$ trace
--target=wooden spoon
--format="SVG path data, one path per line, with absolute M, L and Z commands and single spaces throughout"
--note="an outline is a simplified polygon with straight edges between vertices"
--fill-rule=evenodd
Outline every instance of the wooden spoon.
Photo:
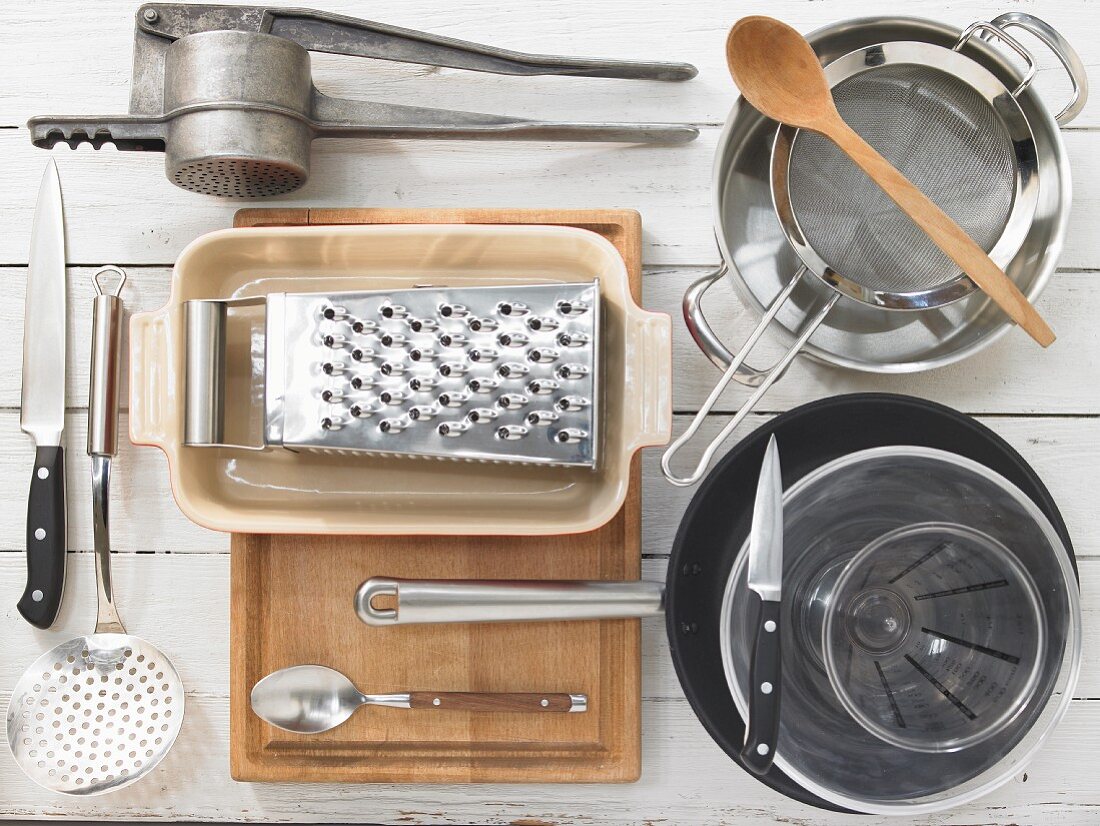
M 1034 339 L 1045 348 L 1055 340 L 1054 333 L 1014 283 L 965 232 L 965 231 L 844 122 L 835 106 L 826 76 L 812 47 L 799 32 L 780 21 L 764 16 L 744 17 L 733 26 L 727 38 L 726 55 L 730 73 L 745 98 L 762 113 L 772 119 L 821 134 L 836 144 L 915 222 L 944 253 Z

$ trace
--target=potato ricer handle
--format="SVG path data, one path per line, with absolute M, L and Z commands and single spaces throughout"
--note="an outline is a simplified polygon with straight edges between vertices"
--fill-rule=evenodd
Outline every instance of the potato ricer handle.
M 312 125 L 318 138 L 428 139 L 572 141 L 595 141 L 674 144 L 692 141 L 699 135 L 695 127 L 678 124 L 644 123 L 595 123 L 542 121 L 497 115 L 330 97 L 314 90 L 312 101 Z
M 136 18 L 138 27 L 148 34 L 175 39 L 202 31 L 228 29 L 266 33 L 290 40 L 312 51 L 510 75 L 555 75 L 672 81 L 688 80 L 697 74 L 697 68 L 687 63 L 612 60 L 523 53 L 312 9 L 148 3 L 139 7 Z
M 72 149 L 87 141 L 97 149 L 109 142 L 121 151 L 165 151 L 165 124 L 161 118 L 136 115 L 88 116 L 36 116 L 28 120 L 27 125 L 32 142 L 36 147 L 49 149 L 61 142 L 66 142 Z

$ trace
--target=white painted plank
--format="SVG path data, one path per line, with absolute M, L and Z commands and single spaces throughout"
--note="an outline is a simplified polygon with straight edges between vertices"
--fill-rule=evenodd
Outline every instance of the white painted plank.
M 1100 383 L 1080 380 L 1100 369 L 1100 328 L 1092 322 L 1100 316 L 1100 291 L 1095 290 L 1096 273 L 1058 272 L 1038 305 L 1060 336 L 1055 346 L 1045 351 L 1014 330 L 984 352 L 949 367 L 923 373 L 898 376 L 863 373 L 820 365 L 805 358 L 798 359 L 762 402 L 761 410 L 778 411 L 833 394 L 870 391 L 910 393 L 939 401 L 969 413 L 1060 414 L 1075 415 L 1100 413 Z M 705 270 L 648 268 L 644 282 L 644 306 L 673 315 L 674 410 L 697 410 L 720 375 L 694 344 L 680 320 L 682 294 Z M 86 406 L 94 267 L 73 267 L 69 273 L 69 326 L 70 358 L 67 379 L 67 406 Z M 705 305 L 714 329 L 728 333 L 727 344 L 735 350 L 758 322 L 757 314 L 743 305 L 729 285 L 715 286 Z M 5 300 L 0 303 L 0 353 L 21 353 L 26 268 L 0 268 Z M 127 312 L 157 309 L 167 301 L 171 271 L 168 267 L 131 267 L 124 296 Z M 0 408 L 19 406 L 22 364 L 18 357 L 0 360 Z M 751 361 L 771 365 L 783 351 L 783 343 L 767 335 Z M 736 410 L 748 394 L 735 386 L 719 401 L 718 410 Z M 122 393 L 124 409 L 129 395 L 125 375 Z
M 237 784 L 228 775 L 228 556 L 120 555 L 115 556 L 116 588 L 129 631 L 149 639 L 170 657 L 189 689 L 187 717 L 179 740 L 168 757 L 149 779 L 110 796 L 81 800 L 45 794 L 21 775 L 6 749 L 0 756 L 0 816 L 278 820 L 340 820 L 352 816 L 361 822 L 399 822 L 402 817 L 429 823 L 506 822 L 528 817 L 558 823 L 630 823 L 664 818 L 676 823 L 766 824 L 778 816 L 822 823 L 845 823 L 781 798 L 733 766 L 702 730 L 682 695 L 669 660 L 661 621 L 643 622 L 643 775 L 640 783 L 621 786 L 520 787 L 516 786 L 357 786 Z M 1056 814 L 1065 824 L 1092 824 L 1100 814 L 1100 803 L 1094 796 L 1094 766 L 1079 755 L 1095 753 L 1100 729 L 1100 708 L 1095 701 L 1079 700 L 1027 775 L 1027 782 L 1016 781 L 978 804 L 920 823 L 1045 823 Z M 0 640 L 0 704 L 6 704 L 8 688 L 42 650 L 94 624 L 94 587 L 90 555 L 80 555 L 61 621 L 62 631 L 34 632 L 18 620 L 12 607 L 19 589 L 21 570 L 10 555 L 0 555 L 0 618 L 13 632 Z M 1099 645 L 1100 560 L 1082 565 L 1088 651 Z M 1100 687 L 1100 668 L 1086 656 L 1077 697 L 1096 697 Z M 650 560 L 643 565 L 646 578 L 663 577 L 664 561 Z
M 178 669 L 186 686 L 197 693 L 225 697 L 229 690 L 229 554 L 140 554 L 120 553 L 113 556 L 113 574 L 120 613 L 128 630 L 160 647 Z M 68 585 L 62 611 L 54 629 L 41 631 L 20 620 L 14 607 L 25 582 L 22 556 L 0 553 L 0 615 L 8 632 L 0 642 L 0 688 L 11 687 L 39 654 L 75 635 L 88 632 L 95 626 L 96 612 L 93 555 L 86 553 L 71 556 Z M 663 619 L 643 620 L 642 673 L 644 698 L 655 700 L 681 699 L 683 695 L 671 662 Z M 1086 653 L 1100 645 L 1100 560 L 1091 559 L 1080 562 Z M 1100 699 L 1100 663 L 1086 655 L 1075 696 L 1082 699 Z M 645 559 L 642 565 L 642 578 L 652 580 L 665 579 L 666 559 Z M 363 578 L 388 572 L 363 570 Z
M 676 147 L 528 143 L 319 141 L 315 144 L 310 181 L 294 194 L 261 202 L 271 206 L 499 207 L 510 206 L 557 208 L 623 207 L 640 209 L 644 225 L 644 261 L 651 265 L 705 265 L 717 261 L 711 218 L 711 167 L 719 129 L 707 126 L 695 142 Z M 86 264 L 105 262 L 171 264 L 185 245 L 203 233 L 229 226 L 233 212 L 244 203 L 186 192 L 169 183 L 163 175 L 163 157 L 155 153 L 120 153 L 107 146 L 97 153 L 86 146 L 74 152 L 63 146 L 54 150 L 61 176 L 69 240 L 68 261 Z M 0 201 L 0 221 L 9 230 L 0 236 L 0 264 L 26 263 L 33 204 L 47 153 L 30 145 L 25 129 L 0 129 L 0 152 L 5 158 L 9 197 Z M 1100 220 L 1100 189 L 1086 184 L 1100 178 L 1100 132 L 1071 131 L 1064 136 L 1077 186 L 1061 267 L 1075 269 L 1100 267 L 1092 229 Z
M 1100 539 L 1096 527 L 1093 479 L 1100 457 L 1100 420 L 1093 418 L 995 418 L 981 419 L 1019 450 L 1049 487 L 1069 527 L 1079 556 L 1100 556 Z M 121 444 L 112 489 L 112 538 L 117 551 L 218 552 L 228 549 L 228 536 L 203 529 L 187 520 L 174 504 L 168 482 L 166 461 L 158 449 Z M 13 504 L 0 510 L 0 551 L 22 550 L 25 543 L 25 515 L 23 508 L 33 455 L 30 442 L 18 432 L 17 415 L 12 411 L 0 411 L 0 500 Z M 659 452 L 651 449 L 644 454 L 643 497 L 643 553 L 654 555 L 668 554 L 682 513 L 695 490 L 671 487 L 659 473 Z M 90 515 L 90 486 L 84 450 L 86 427 L 84 415 L 70 413 L 66 435 L 69 502 L 69 547 L 74 550 L 92 549 Z M 722 421 L 715 416 L 703 429 L 704 437 L 716 432 Z M 697 446 L 690 446 L 681 454 L 685 462 L 697 455 Z M 675 429 L 678 434 L 687 425 L 687 417 L 676 418 Z M 753 416 L 748 425 L 753 428 L 768 418 Z
M 6 751 L 0 758 L 0 789 L 5 790 L 4 813 L 10 817 L 88 818 L 98 820 L 179 820 L 457 824 L 483 823 L 525 826 L 661 823 L 707 826 L 761 826 L 778 822 L 838 826 L 855 822 L 851 816 L 830 814 L 784 798 L 735 766 L 708 737 L 685 701 L 647 702 L 643 708 L 643 772 L 638 783 L 621 785 L 419 785 L 245 784 L 232 782 L 228 773 L 227 706 L 222 698 L 189 695 L 184 728 L 172 751 L 146 779 L 113 794 L 90 798 L 70 798 L 42 792 L 21 774 Z M 1100 749 L 1100 710 L 1094 702 L 1075 702 L 1065 720 L 1024 775 L 977 802 L 940 815 L 914 819 L 865 817 L 857 821 L 868 826 L 989 824 L 1091 826 L 1100 818 L 1093 765 L 1079 756 Z
M 1095 471 L 1100 464 L 1100 418 L 1052 418 L 982 417 L 978 418 L 1009 441 L 1028 460 L 1048 486 L 1067 523 L 1079 556 L 1100 556 L 1100 543 L 1093 492 Z M 165 459 L 159 449 L 133 446 L 123 441 L 115 467 L 112 492 L 112 542 L 119 551 L 222 552 L 228 548 L 228 535 L 202 529 L 185 518 L 172 500 Z M 0 501 L 11 504 L 0 509 L 0 551 L 22 550 L 25 542 L 25 514 L 23 505 L 33 458 L 31 442 L 19 432 L 16 411 L 0 411 Z M 658 450 L 647 450 L 643 459 L 643 553 L 662 556 L 669 552 L 680 518 L 695 489 L 674 488 L 660 476 Z M 69 414 L 66 431 L 69 535 L 69 547 L 74 550 L 92 549 L 89 472 L 85 452 L 86 416 L 80 413 Z M 723 420 L 714 416 L 705 425 L 700 438 L 714 434 Z M 685 464 L 697 455 L 702 442 L 686 447 L 682 455 Z M 688 418 L 678 415 L 674 426 L 677 434 L 687 426 Z M 746 427 L 756 428 L 767 416 L 753 416 Z
M 721 3 L 651 0 L 642 7 L 630 0 L 593 3 L 582 0 L 544 0 L 531 15 L 522 2 L 449 4 L 426 0 L 381 0 L 367 4 L 353 0 L 326 0 L 311 7 L 512 49 L 611 58 L 688 61 L 699 67 L 700 76 L 684 84 L 570 78 L 511 78 L 314 54 L 316 81 L 327 94 L 555 119 L 722 122 L 735 90 L 724 65 L 724 38 L 729 27 L 741 14 L 768 13 L 807 31 L 847 17 L 881 13 L 853 0 L 778 0 L 731 6 Z M 17 125 L 37 114 L 103 114 L 127 111 L 134 12 L 138 4 L 130 0 L 105 0 L 76 6 L 63 0 L 40 0 L 34 3 L 10 4 L 4 13 L 9 30 L 6 81 L 0 93 L 0 125 Z M 1088 0 L 1061 0 L 1056 3 L 1031 0 L 1020 9 L 1042 16 L 1071 39 L 1089 68 L 1100 64 L 1100 23 Z M 972 0 L 963 7 L 948 0 L 920 0 L 906 5 L 905 13 L 946 22 L 961 28 L 978 18 L 989 19 L 1008 8 L 998 0 Z M 1050 107 L 1061 107 L 1067 85 L 1049 54 L 1036 50 L 1044 71 L 1039 82 Z M 1100 121 L 1100 105 L 1092 102 L 1074 125 L 1095 127 Z M 269 6 L 296 6 L 299 0 L 277 0 Z

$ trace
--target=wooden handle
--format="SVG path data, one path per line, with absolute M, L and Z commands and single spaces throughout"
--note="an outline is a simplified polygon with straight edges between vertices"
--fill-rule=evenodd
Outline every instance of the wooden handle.
M 829 119 L 826 129 L 821 129 L 927 234 L 929 238 L 1005 312 L 1044 348 L 1055 340 L 1054 333 L 1012 280 L 992 261 L 984 250 L 970 238 L 962 228 L 842 120 L 838 117 Z
M 561 693 L 501 693 L 479 692 L 410 692 L 410 708 L 491 712 L 561 712 L 582 711 L 586 710 L 586 698 L 582 695 L 573 695 Z

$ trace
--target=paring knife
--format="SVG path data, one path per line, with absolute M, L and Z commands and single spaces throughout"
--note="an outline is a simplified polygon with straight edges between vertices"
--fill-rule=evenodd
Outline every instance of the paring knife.
M 741 755 L 744 766 L 761 776 L 769 770 L 773 762 L 778 735 L 781 685 L 780 617 L 783 545 L 783 522 L 781 470 L 776 440 L 773 434 L 768 443 L 762 464 L 756 494 L 748 550 L 748 587 L 760 597 L 761 602 L 750 668 L 749 716 L 745 742 Z
M 66 346 L 67 320 L 64 224 L 60 183 L 55 163 L 50 159 L 41 182 L 32 230 L 25 307 L 20 428 L 35 439 L 36 453 L 29 494 L 27 528 L 27 585 L 17 607 L 24 619 L 41 629 L 52 626 L 60 607 L 65 582 L 66 532 L 64 452 L 61 445 L 65 412 Z

